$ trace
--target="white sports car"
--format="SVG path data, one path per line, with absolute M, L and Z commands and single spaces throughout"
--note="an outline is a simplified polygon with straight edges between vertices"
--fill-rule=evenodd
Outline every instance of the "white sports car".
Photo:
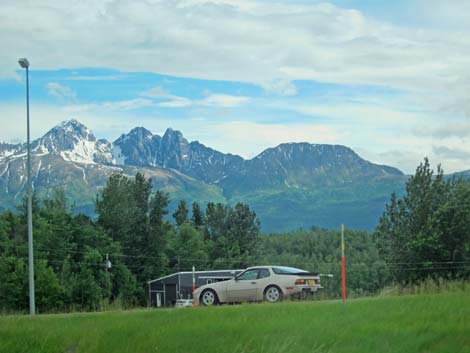
M 315 292 L 321 287 L 320 282 L 320 278 L 317 273 L 312 273 L 299 269 L 289 267 L 275 266 L 258 266 L 249 268 L 239 274 L 232 279 L 220 282 L 204 285 L 195 290 L 193 296 L 195 305 L 201 305 L 208 306 L 221 303 L 228 303 L 266 300 L 268 302 L 274 303 L 291 296 L 305 292 Z

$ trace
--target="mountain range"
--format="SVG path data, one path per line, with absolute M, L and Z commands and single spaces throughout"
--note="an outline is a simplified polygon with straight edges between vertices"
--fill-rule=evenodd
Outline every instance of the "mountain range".
M 184 199 L 189 203 L 195 201 L 204 204 L 210 201 L 227 203 L 246 202 L 258 213 L 264 231 L 277 232 L 316 226 L 332 228 L 344 223 L 351 228 L 370 230 L 375 226 L 392 192 L 403 193 L 407 177 L 398 169 L 388 166 L 374 164 L 363 159 L 351 149 L 346 146 L 303 143 L 286 143 L 267 149 L 252 159 L 247 160 L 237 155 L 221 153 L 197 141 L 189 142 L 180 132 L 169 128 L 161 137 L 142 127 L 137 127 L 112 142 L 96 138 L 91 130 L 76 120 L 68 120 L 54 127 L 40 138 L 32 142 L 32 172 L 34 189 L 41 195 L 46 195 L 56 188 L 63 188 L 74 203 L 76 212 L 94 215 L 94 199 L 112 173 L 122 173 L 132 176 L 140 172 L 151 178 L 155 189 L 159 189 L 169 192 L 173 201 L 171 207 L 180 199 Z M 0 143 L 0 208 L 12 208 L 20 203 L 25 190 L 26 178 L 26 149 L 24 144 Z

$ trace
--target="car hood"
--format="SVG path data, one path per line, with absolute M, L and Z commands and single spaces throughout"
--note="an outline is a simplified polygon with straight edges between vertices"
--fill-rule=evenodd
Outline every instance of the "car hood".
M 198 290 L 194 291 L 198 293 L 205 289 L 209 289 L 208 288 L 216 290 L 221 290 L 226 288 L 228 282 L 233 281 L 233 279 L 231 279 L 229 280 L 224 281 L 208 284 L 204 285 L 196 289 Z

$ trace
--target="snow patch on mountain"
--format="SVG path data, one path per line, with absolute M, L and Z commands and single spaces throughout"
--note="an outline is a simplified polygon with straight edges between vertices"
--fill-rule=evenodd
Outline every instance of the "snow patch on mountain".
M 87 164 L 95 164 L 94 156 L 96 151 L 95 149 L 96 143 L 93 141 L 86 141 L 82 140 L 77 142 L 74 146 L 72 150 L 68 150 L 60 152 L 60 154 L 65 161 Z
M 112 156 L 113 164 L 118 165 L 125 165 L 126 156 L 123 154 L 121 149 L 118 145 L 114 144 L 112 146 Z

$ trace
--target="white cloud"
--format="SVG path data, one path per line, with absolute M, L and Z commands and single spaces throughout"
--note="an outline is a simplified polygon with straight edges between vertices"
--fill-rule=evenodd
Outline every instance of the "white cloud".
M 247 103 L 250 99 L 249 97 L 241 96 L 236 96 L 224 94 L 211 94 L 203 99 L 194 101 L 195 104 L 198 105 L 216 107 L 221 107 L 230 108 L 239 106 Z
M 470 12 L 466 1 L 418 0 L 413 12 L 434 25 L 425 27 L 381 23 L 356 11 L 314 1 L 174 0 L 127 1 L 121 0 L 68 2 L 5 0 L 0 3 L 0 39 L 2 46 L 0 57 L 0 77 L 17 77 L 17 57 L 26 56 L 31 60 L 31 70 L 88 67 L 105 67 L 128 71 L 146 71 L 197 78 L 254 82 L 263 87 L 268 95 L 297 96 L 296 80 L 312 80 L 345 84 L 366 84 L 397 88 L 406 92 L 406 102 L 342 102 L 338 100 L 316 104 L 303 100 L 285 107 L 271 99 L 271 108 L 288 109 L 312 117 L 312 122 L 297 126 L 235 122 L 224 126 L 211 122 L 202 128 L 192 121 L 176 122 L 157 113 L 147 120 L 130 116 L 141 107 L 233 107 L 250 103 L 248 97 L 210 93 L 199 99 L 177 96 L 157 88 L 142 94 L 140 98 L 121 101 L 76 105 L 45 112 L 56 113 L 55 120 L 63 120 L 71 113 L 78 114 L 94 124 L 112 124 L 112 117 L 128 110 L 128 122 L 113 130 L 121 133 L 124 127 L 146 123 L 161 129 L 174 124 L 183 131 L 193 131 L 194 135 L 207 136 L 207 144 L 224 150 L 225 146 L 232 152 L 248 155 L 276 142 L 286 142 L 298 137 L 313 142 L 332 141 L 369 151 L 365 156 L 378 162 L 392 164 L 410 172 L 425 155 L 443 162 L 446 171 L 470 168 L 466 159 L 448 159 L 431 146 L 444 146 L 449 149 L 469 150 L 468 135 L 470 76 Z M 15 137 L 7 132 L 18 127 L 8 126 L 6 118 L 2 118 L 2 135 Z M 51 86 L 51 94 L 67 96 L 67 88 Z M 22 110 L 6 111 L 3 105 L 2 116 L 21 116 Z M 317 125 L 316 116 L 330 121 Z M 89 80 L 90 76 L 78 76 L 74 79 Z M 35 28 L 26 33 L 24 28 Z M 206 127 L 211 133 L 204 135 Z
M 169 93 L 159 86 L 158 86 L 140 94 L 143 96 L 163 100 L 163 102 L 156 103 L 159 106 L 169 108 L 179 108 L 193 106 L 201 106 L 216 107 L 231 108 L 246 104 L 250 99 L 249 97 L 223 94 L 208 94 L 204 99 L 191 99 L 184 97 L 173 95 Z
M 273 80 L 268 82 L 262 83 L 262 86 L 267 93 L 270 94 L 274 94 L 284 96 L 294 96 L 298 94 L 298 92 L 297 88 L 294 83 L 288 80 L 278 79 L 277 80 Z
M 49 82 L 46 86 L 46 88 L 49 94 L 55 97 L 60 98 L 72 98 L 76 97 L 76 93 L 69 87 L 58 83 L 56 82 Z
M 247 121 L 231 121 L 231 122 L 216 124 L 210 127 L 212 135 L 211 140 L 213 148 L 219 148 L 226 151 L 244 156 L 246 158 L 251 158 L 258 154 L 267 148 L 274 147 L 282 143 L 291 142 L 330 143 L 336 143 L 341 140 L 341 133 L 331 126 L 320 124 L 263 124 Z
M 140 95 L 146 97 L 163 100 L 163 101 L 156 104 L 161 107 L 172 108 L 178 108 L 187 107 L 193 104 L 193 103 L 190 99 L 170 94 L 161 87 L 157 86 L 152 88 L 149 90 L 141 93 Z
M 66 77 L 67 80 L 78 81 L 114 81 L 124 79 L 124 76 L 120 75 L 97 75 L 93 76 L 93 75 L 88 76 L 82 75 L 74 75 Z
M 461 161 L 463 160 L 467 162 L 467 165 L 470 165 L 470 150 L 466 150 L 459 148 L 450 148 L 446 146 L 433 146 L 433 151 L 435 154 L 444 158 L 447 160 Z
M 0 8 L 0 37 L 4 54 L 0 58 L 0 66 L 4 75 L 17 69 L 17 57 L 21 52 L 30 57 L 32 69 L 52 69 L 70 67 L 107 67 L 130 71 L 149 71 L 181 76 L 254 82 L 261 84 L 268 82 L 287 82 L 298 79 L 309 79 L 329 82 L 377 84 L 412 90 L 439 90 L 446 86 L 458 86 L 458 91 L 469 90 L 469 84 L 461 81 L 461 77 L 469 77 L 468 69 L 470 58 L 470 22 L 458 31 L 419 29 L 380 23 L 355 10 L 347 9 L 324 3 L 287 1 L 283 2 L 230 0 L 209 1 L 157 0 L 147 2 L 114 0 L 104 2 L 86 1 L 71 3 L 55 1 L 2 1 Z M 455 0 L 452 5 L 438 6 L 439 2 L 433 1 L 432 5 L 422 5 L 415 11 L 430 11 L 434 8 L 457 8 Z M 25 34 L 24 27 L 36 29 Z
M 137 98 L 135 99 L 96 103 L 87 104 L 69 105 L 63 107 L 63 110 L 69 113 L 77 113 L 87 111 L 122 111 L 137 110 L 146 107 L 153 106 L 154 104 L 152 100 L 143 98 Z
M 430 136 L 443 139 L 453 138 L 457 138 L 466 139 L 470 137 L 470 122 L 462 122 L 459 121 L 455 122 L 449 122 L 446 124 L 416 126 L 413 131 L 416 136 Z

